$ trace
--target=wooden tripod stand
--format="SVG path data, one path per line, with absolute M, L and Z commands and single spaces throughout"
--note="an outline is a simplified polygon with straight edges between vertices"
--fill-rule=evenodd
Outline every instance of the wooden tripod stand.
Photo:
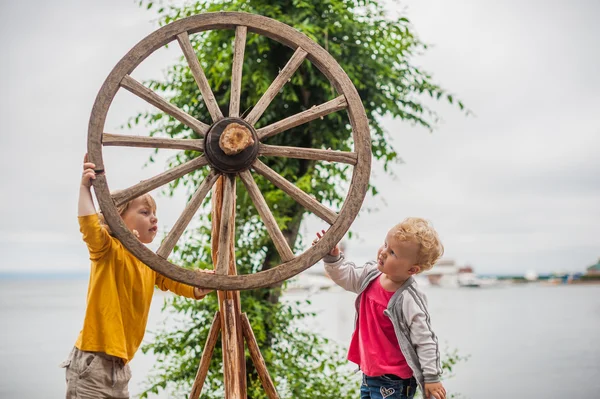
M 256 369 L 262 385 L 269 399 L 279 398 L 274 386 L 259 348 L 247 315 L 241 312 L 240 295 L 239 291 L 218 291 L 219 309 L 215 315 L 204 347 L 196 377 L 188 399 L 198 399 L 202 390 L 219 333 L 221 333 L 222 350 L 223 354 L 225 398 L 230 399 L 247 398 L 244 340 L 248 346 L 252 361 Z M 231 198 L 235 198 L 235 180 L 227 176 L 221 176 L 217 181 L 213 189 L 212 230 L 212 237 L 219 237 L 230 234 L 229 248 L 219 248 L 220 239 L 212 241 L 212 255 L 215 266 L 219 250 L 229 251 L 229 264 L 228 275 L 236 275 L 234 251 L 235 202 L 223 201 L 224 190 L 233 190 L 233 196 L 225 196 Z M 223 220 L 222 214 L 229 215 L 228 220 Z

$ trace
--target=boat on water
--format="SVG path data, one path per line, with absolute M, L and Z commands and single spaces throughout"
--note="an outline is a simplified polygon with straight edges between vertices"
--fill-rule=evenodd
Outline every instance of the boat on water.
M 454 260 L 450 259 L 442 259 L 435 264 L 433 268 L 423 273 L 431 286 L 449 287 L 484 288 L 498 285 L 498 280 L 494 277 L 481 277 L 476 274 L 471 266 L 458 266 Z
M 457 276 L 458 286 L 462 287 L 473 288 L 481 288 L 494 286 L 498 284 L 498 280 L 494 277 L 485 277 L 485 278 L 477 276 L 476 274 L 471 272 L 467 272 L 461 273 L 459 272 Z

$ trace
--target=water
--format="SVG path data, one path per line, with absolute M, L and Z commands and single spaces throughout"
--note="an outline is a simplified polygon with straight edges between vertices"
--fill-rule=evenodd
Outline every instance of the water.
M 444 382 L 449 393 L 460 393 L 460 397 L 475 399 L 597 397 L 600 390 L 600 286 L 551 286 L 530 285 L 483 289 L 454 289 L 426 288 L 434 327 L 440 339 L 442 351 L 457 348 L 459 354 L 470 358 L 455 367 L 454 376 Z M 0 282 L 0 398 L 64 398 L 64 371 L 57 366 L 67 355 L 75 340 L 83 318 L 87 285 L 86 280 L 42 281 L 5 280 Z M 318 311 L 318 316 L 311 327 L 343 345 L 349 342 L 354 319 L 352 294 L 334 289 L 312 294 L 310 309 Z M 131 365 L 134 373 L 130 386 L 132 394 L 139 393 L 145 375 L 152 366 L 154 358 L 139 351 Z M 153 330 L 165 319 L 159 310 L 166 293 L 156 292 L 150 313 L 148 329 Z M 293 292 L 286 295 L 289 300 L 307 298 L 307 292 Z

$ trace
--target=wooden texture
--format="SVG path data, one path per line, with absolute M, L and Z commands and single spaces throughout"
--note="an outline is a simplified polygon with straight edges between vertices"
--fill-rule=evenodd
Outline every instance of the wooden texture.
M 254 125 L 260 118 L 268 106 L 298 68 L 307 56 L 307 52 L 299 47 L 288 62 L 263 95 L 245 119 L 249 124 Z
M 222 310 L 224 317 L 224 322 L 222 330 L 222 339 L 224 342 L 224 350 L 227 361 L 223 365 L 224 367 L 225 399 L 239 399 L 247 397 L 241 393 L 241 383 L 239 371 L 241 364 L 239 363 L 240 357 L 237 330 L 241 330 L 241 326 L 236 322 L 235 314 L 236 310 L 234 300 L 228 299 L 224 301 L 224 306 Z
M 202 136 L 208 131 L 209 126 L 203 123 L 181 110 L 138 82 L 130 76 L 126 74 L 123 78 L 120 84 L 124 88 L 178 120 Z
M 234 235 L 235 224 L 231 222 L 234 220 L 232 215 L 235 213 L 235 176 L 231 175 L 223 175 L 223 193 L 222 210 L 220 220 L 220 224 L 219 235 L 217 236 L 218 242 L 218 251 L 217 262 L 215 266 L 215 273 L 222 275 L 227 275 L 229 270 L 230 254 L 230 249 Z M 215 239 L 214 234 L 212 239 Z
M 345 163 L 355 165 L 357 161 L 357 153 L 328 150 L 303 148 L 286 146 L 274 146 L 262 144 L 259 147 L 259 156 L 273 156 L 306 159 Z
M 233 56 L 232 77 L 231 81 L 229 117 L 240 117 L 240 111 L 242 76 L 243 64 L 246 40 L 247 32 L 247 26 L 236 26 Z
M 273 136 L 279 133 L 300 125 L 322 117 L 329 114 L 343 109 L 347 107 L 347 103 L 345 98 L 342 94 L 333 100 L 317 106 L 314 106 L 307 110 L 274 123 L 257 130 L 257 134 L 260 141 Z
M 219 176 L 215 171 L 211 171 L 207 177 L 203 181 L 194 194 L 184 210 L 172 228 L 167 236 L 163 241 L 156 253 L 163 258 L 167 259 L 173 249 L 194 215 L 201 205 L 204 199 L 216 181 Z
M 209 369 L 210 363 L 215 346 L 221 330 L 221 316 L 219 311 L 217 311 L 213 319 L 199 364 L 198 370 L 188 399 L 198 399 L 200 395 Z
M 252 133 L 246 126 L 238 123 L 231 123 L 225 127 L 219 139 L 219 148 L 228 156 L 234 155 L 238 154 L 255 143 Z
M 310 211 L 328 223 L 332 225 L 334 224 L 338 216 L 337 214 L 320 203 L 315 199 L 300 189 L 278 174 L 259 160 L 256 160 L 253 165 L 253 168 L 260 174 L 266 177 L 270 181 L 293 198 L 297 202 Z
M 370 173 L 371 155 L 370 132 L 366 115 L 358 93 L 348 77 L 330 54 L 307 36 L 280 22 L 262 16 L 237 12 L 216 12 L 196 15 L 178 20 L 155 31 L 135 45 L 117 64 L 110 73 L 100 89 L 93 106 L 88 129 L 88 153 L 90 161 L 100 170 L 105 169 L 102 154 L 102 136 L 108 111 L 123 79 L 151 54 L 177 38 L 183 32 L 190 34 L 216 29 L 234 29 L 238 26 L 246 26 L 248 31 L 264 36 L 288 46 L 294 50 L 300 47 L 307 52 L 306 58 L 325 75 L 338 94 L 346 99 L 348 117 L 352 127 L 353 145 L 357 158 L 346 200 L 337 218 L 320 241 L 292 260 L 269 270 L 247 275 L 213 275 L 199 273 L 177 266 L 158 256 L 135 238 L 122 221 L 112 200 L 106 175 L 98 175 L 93 183 L 100 206 L 113 233 L 134 255 L 154 270 L 177 281 L 196 286 L 225 290 L 237 290 L 269 287 L 300 273 L 320 260 L 344 235 L 357 215 L 367 191 Z
M 248 347 L 252 361 L 256 369 L 263 388 L 269 399 L 279 399 L 279 395 L 278 395 L 272 380 L 269 374 L 264 360 L 247 316 L 244 312 L 241 316 L 241 320 L 244 337 Z
M 118 146 L 133 147 L 152 148 L 175 149 L 183 150 L 204 151 L 204 145 L 203 140 L 197 139 L 184 139 L 162 138 L 141 136 L 123 135 L 104 133 L 102 137 L 102 144 L 105 146 Z
M 176 36 L 178 41 L 190 68 L 193 76 L 199 88 L 204 101 L 213 121 L 215 122 L 223 118 L 223 115 L 214 96 L 204 72 L 200 64 L 197 56 L 189 39 L 187 32 L 184 32 Z
M 241 311 L 241 304 L 239 291 L 217 291 L 219 307 L 223 311 L 226 301 L 233 301 L 234 305 L 234 316 L 236 324 L 239 327 L 236 332 L 237 336 L 235 343 L 237 347 L 236 351 L 238 355 L 237 363 L 239 366 L 237 370 L 238 375 L 236 378 L 240 385 L 239 389 L 242 393 L 242 397 L 245 397 L 246 389 L 246 375 L 243 336 L 240 319 Z M 224 208 L 223 209 L 226 185 L 228 181 L 226 175 L 219 178 L 213 189 L 212 216 L 212 237 L 221 237 L 222 220 Z M 220 247 L 220 239 L 213 239 L 211 242 L 213 264 L 216 265 L 221 251 L 228 251 L 229 266 L 228 275 L 237 275 L 235 256 L 234 239 L 234 230 L 230 229 L 230 238 L 228 247 Z M 228 342 L 223 339 L 222 344 L 223 364 L 227 364 L 231 361 L 229 358 L 230 352 L 226 346 L 232 343 Z M 230 211 L 229 225 L 235 226 L 235 213 Z M 232 208 L 235 208 L 235 184 L 233 187 L 234 192 Z M 222 312 L 222 324 L 225 324 L 225 314 Z M 228 379 L 230 374 L 224 373 L 224 378 Z
M 262 220 L 282 260 L 285 262 L 291 261 L 294 257 L 294 255 L 290 248 L 267 204 L 251 174 L 247 171 L 240 172 L 240 178 L 243 182 Z
M 208 162 L 204 156 L 201 156 L 162 173 L 152 178 L 143 181 L 133 186 L 118 192 L 112 196 L 115 206 L 119 206 L 152 190 L 183 176 L 184 175 L 208 164 Z

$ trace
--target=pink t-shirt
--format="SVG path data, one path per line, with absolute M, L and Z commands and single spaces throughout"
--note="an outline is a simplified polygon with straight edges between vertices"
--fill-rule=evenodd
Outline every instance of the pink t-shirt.
M 394 293 L 386 291 L 380 284 L 380 276 L 372 281 L 362 295 L 360 303 L 357 329 L 354 331 L 349 349 L 348 360 L 359 365 L 363 373 L 372 377 L 380 376 L 386 374 L 392 374 L 405 379 L 412 377 L 413 373 L 400 349 L 391 320 L 383 313 Z

